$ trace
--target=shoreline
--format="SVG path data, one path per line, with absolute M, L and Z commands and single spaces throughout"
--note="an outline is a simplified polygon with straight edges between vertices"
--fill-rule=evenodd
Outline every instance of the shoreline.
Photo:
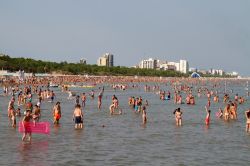
M 188 84 L 197 84 L 198 82 L 213 81 L 211 82 L 231 81 L 238 82 L 249 81 L 250 79 L 250 78 L 229 78 L 207 77 L 196 78 L 186 77 L 163 77 L 141 76 L 111 76 L 79 75 L 63 75 L 53 74 L 49 76 L 48 75 L 44 76 L 33 76 L 23 77 L 24 79 L 19 78 L 21 77 L 15 76 L 0 76 L 2 86 L 17 85 L 24 85 L 41 86 L 39 85 L 47 86 L 57 84 L 58 86 L 67 85 L 77 85 L 81 84 L 81 86 L 97 86 L 100 84 L 116 84 L 123 83 L 121 84 L 138 83 L 169 83 L 173 84 L 177 83 Z

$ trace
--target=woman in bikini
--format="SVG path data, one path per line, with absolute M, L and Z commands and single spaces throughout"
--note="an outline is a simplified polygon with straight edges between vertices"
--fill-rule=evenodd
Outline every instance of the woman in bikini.
M 176 124 L 178 126 L 182 126 L 182 110 L 181 112 L 180 108 L 178 108 L 173 112 L 175 116 Z
M 246 112 L 245 110 L 246 124 L 246 132 L 249 132 L 250 130 L 250 110 L 249 108 Z

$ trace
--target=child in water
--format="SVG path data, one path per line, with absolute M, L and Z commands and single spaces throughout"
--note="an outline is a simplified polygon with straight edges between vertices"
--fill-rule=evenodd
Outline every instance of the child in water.
M 217 117 L 219 118 L 223 118 L 223 111 L 220 107 L 218 111 L 216 114 Z
M 20 108 L 17 108 L 16 112 L 16 116 L 21 117 L 21 112 Z

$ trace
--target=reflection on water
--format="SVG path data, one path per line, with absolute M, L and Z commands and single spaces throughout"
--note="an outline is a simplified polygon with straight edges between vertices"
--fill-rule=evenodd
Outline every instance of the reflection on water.
M 15 162 L 20 163 L 23 165 L 30 165 L 34 164 L 35 165 L 39 165 L 44 166 L 42 165 L 47 165 L 45 160 L 41 160 L 41 158 L 47 159 L 46 158 L 46 157 L 48 154 L 48 150 L 49 142 L 47 141 L 40 141 L 22 142 L 20 141 L 19 145 L 18 145 L 19 159 Z
M 42 116 L 41 121 L 49 121 L 51 124 L 51 133 L 49 136 L 45 135 L 33 134 L 31 143 L 21 141 L 22 134 L 19 133 L 17 129 L 12 129 L 8 122 L 6 110 L 9 98 L 4 97 L 0 97 L 1 102 L 0 123 L 1 165 L 74 165 L 212 165 L 248 165 L 250 161 L 249 157 L 250 143 L 250 134 L 245 133 L 245 121 L 244 112 L 249 106 L 249 101 L 243 105 L 239 105 L 238 112 L 239 116 L 238 120 L 226 122 L 215 117 L 215 113 L 220 107 L 224 109 L 224 103 L 212 104 L 211 124 L 207 127 L 204 123 L 206 113 L 203 109 L 207 99 L 204 97 L 197 99 L 197 105 L 193 106 L 184 105 L 179 105 L 183 111 L 183 126 L 176 127 L 173 111 L 177 106 L 172 101 L 160 101 L 158 96 L 154 93 L 146 93 L 141 90 L 128 90 L 123 92 L 110 90 L 104 93 L 103 106 L 101 110 L 97 110 L 97 100 L 92 100 L 88 99 L 84 111 L 84 129 L 75 131 L 72 116 L 74 105 L 74 100 L 67 100 L 67 94 L 63 94 L 59 89 L 54 89 L 57 96 L 56 100 L 61 101 L 62 113 L 62 117 L 58 126 L 53 126 L 52 108 L 54 103 L 42 103 Z M 144 100 L 148 100 L 150 105 L 147 109 L 148 122 L 143 125 L 141 115 L 136 114 L 128 107 L 127 102 L 129 96 L 142 96 Z M 119 100 L 119 104 L 123 111 L 123 115 L 110 116 L 108 108 L 111 102 L 111 95 L 116 94 Z M 241 95 L 245 94 L 241 87 L 235 85 L 231 85 L 235 92 Z M 86 92 L 90 89 L 73 89 L 79 93 Z M 17 123 L 21 119 L 17 118 Z

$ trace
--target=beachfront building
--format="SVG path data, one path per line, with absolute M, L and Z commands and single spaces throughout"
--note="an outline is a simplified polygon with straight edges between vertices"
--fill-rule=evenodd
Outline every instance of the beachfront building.
M 210 73 L 206 70 L 204 69 L 200 69 L 198 70 L 197 71 L 197 72 L 202 74 L 205 75 Z
M 177 71 L 178 68 L 179 70 L 179 63 L 171 62 L 166 62 L 168 63 L 164 63 L 160 65 L 160 69 L 163 70 L 172 70 Z
M 239 73 L 234 71 L 232 72 L 227 73 L 227 75 L 229 75 L 235 77 L 239 76 Z
M 29 77 L 33 76 L 33 73 L 25 73 L 24 70 L 20 70 L 15 72 L 11 72 L 7 70 L 0 70 L 0 77 L 4 77 L 2 76 L 6 77 L 10 77 L 8 76 L 13 77 L 15 77 L 20 78 L 18 79 L 22 81 L 25 80 L 25 77 Z
M 148 69 L 156 69 L 157 65 L 157 60 L 153 59 L 154 58 L 150 58 L 146 60 L 142 60 L 139 64 L 139 68 Z
M 167 66 L 163 66 L 167 64 L 167 61 L 157 60 L 156 64 L 157 62 L 156 67 L 156 69 L 160 70 L 164 70 L 162 69 L 165 67 Z
M 109 53 L 105 53 L 103 56 L 98 58 L 97 63 L 98 66 L 102 66 L 113 67 L 114 65 L 114 55 Z
M 222 70 L 212 69 L 208 72 L 210 72 L 210 74 L 214 75 L 218 75 L 222 76 L 226 73 Z
M 167 63 L 162 64 L 160 66 L 160 70 L 172 70 L 176 71 L 176 67 L 177 66 L 173 65 Z
M 160 65 L 160 67 L 161 70 L 170 70 L 179 71 L 180 69 L 180 63 L 172 62 L 167 62 Z
M 181 60 L 178 62 L 170 62 L 158 60 L 152 58 L 148 58 L 150 59 L 142 60 L 139 64 L 139 68 L 155 69 L 164 70 L 171 70 L 178 71 L 185 74 L 189 72 L 189 65 L 187 60 Z

